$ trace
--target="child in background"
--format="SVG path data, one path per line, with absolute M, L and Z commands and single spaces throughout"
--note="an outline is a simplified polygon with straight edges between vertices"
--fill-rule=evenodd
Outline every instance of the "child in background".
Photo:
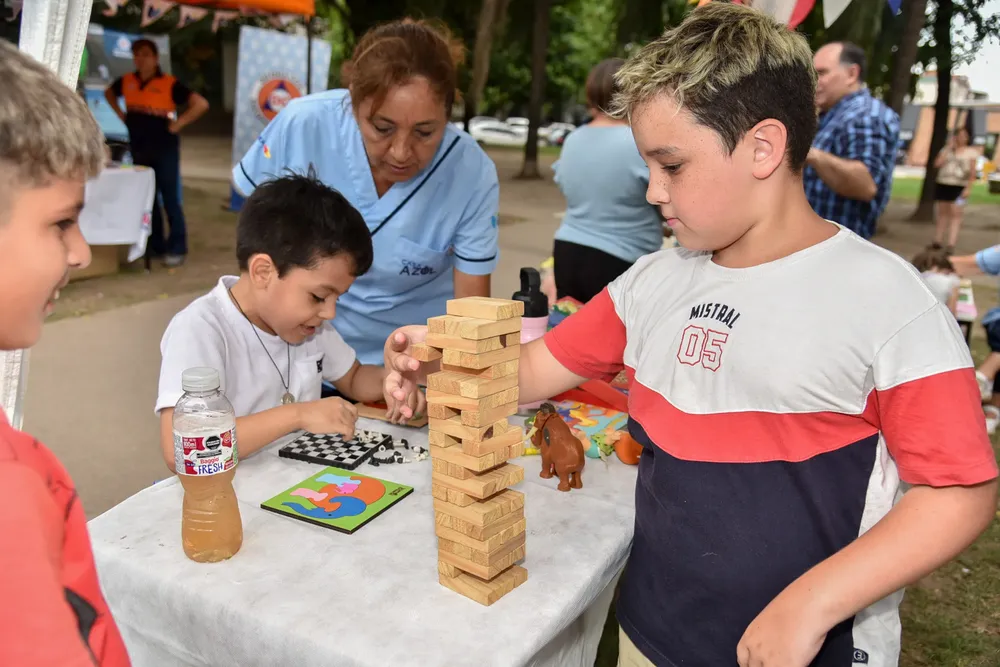
M 682 247 L 645 256 L 587 304 L 540 339 L 522 346 L 519 368 L 520 401 L 537 401 L 597 378 L 609 381 L 624 369 L 630 378 L 629 432 L 643 446 L 635 492 L 635 533 L 618 600 L 620 664 L 845 667 L 852 664 L 896 665 L 900 651 L 899 605 L 903 588 L 954 558 L 983 532 L 996 512 L 997 462 L 985 433 L 970 353 L 951 316 L 904 260 L 815 215 L 805 196 L 801 177 L 816 128 L 816 74 L 807 40 L 756 9 L 713 1 L 692 10 L 680 25 L 638 51 L 618 72 L 621 91 L 614 113 L 630 119 L 634 138 L 651 174 L 647 199 L 659 207 Z M 395 332 L 386 343 L 387 395 L 400 402 L 415 392 L 422 366 L 406 352 L 410 341 L 421 341 L 427 327 L 411 326 Z
M 98 175 L 105 160 L 103 137 L 84 100 L 46 68 L 4 40 L 0 40 L 0 183 L 0 350 L 30 349 L 40 338 L 43 322 L 73 268 L 86 268 L 92 256 L 76 222 L 84 201 L 85 181 Z M 0 625 L 0 664 L 4 667 L 127 667 L 130 659 L 100 588 L 86 525 L 85 514 L 71 478 L 53 453 L 28 434 L 14 429 L 0 410 L 0 602 L 5 610 Z
M 320 398 L 323 379 L 332 382 L 340 393 L 358 402 L 382 400 L 383 367 L 359 364 L 354 351 L 328 322 L 335 316 L 336 302 L 373 263 L 371 235 L 362 217 L 341 194 L 310 176 L 289 176 L 261 184 L 243 204 L 237 225 L 237 254 L 241 276 L 224 276 L 210 293 L 196 300 L 173 318 L 161 342 L 162 361 L 156 410 L 161 418 L 161 445 L 166 464 L 174 470 L 173 409 L 182 394 L 181 377 L 185 369 L 202 365 L 219 370 L 223 390 L 236 411 L 239 454 L 244 458 L 283 436 L 302 430 L 314 433 L 338 433 L 352 438 L 358 410 L 341 397 Z
M 917 255 L 912 262 L 915 268 L 920 272 L 925 283 L 938 300 L 947 307 L 952 314 L 956 314 L 959 287 L 961 283 L 961 278 L 955 271 L 948 253 L 942 249 L 926 249 Z
M 1000 305 L 987 312 L 981 320 L 991 352 L 977 370 L 976 375 L 979 383 L 983 401 L 988 404 L 984 407 L 987 420 L 987 429 L 991 434 L 995 431 L 1000 420 Z M 981 250 L 973 255 L 955 256 L 950 258 L 957 271 L 964 277 L 979 275 L 1000 275 L 1000 245 Z

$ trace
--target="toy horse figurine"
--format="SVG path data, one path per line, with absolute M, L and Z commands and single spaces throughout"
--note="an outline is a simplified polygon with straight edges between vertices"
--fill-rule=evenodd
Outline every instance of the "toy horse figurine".
M 585 456 L 582 444 L 573 434 L 551 403 L 544 403 L 535 416 L 530 438 L 533 444 L 540 452 L 542 463 L 541 478 L 551 478 L 554 474 L 559 477 L 560 482 L 557 488 L 561 491 L 568 491 L 572 488 L 582 488 L 581 474 L 585 464 Z

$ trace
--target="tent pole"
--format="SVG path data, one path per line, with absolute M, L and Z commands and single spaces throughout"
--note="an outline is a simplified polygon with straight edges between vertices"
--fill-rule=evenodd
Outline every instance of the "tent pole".
M 306 95 L 311 94 L 312 57 L 313 23 L 313 17 L 311 16 L 306 20 L 307 46 L 307 56 L 306 79 Z

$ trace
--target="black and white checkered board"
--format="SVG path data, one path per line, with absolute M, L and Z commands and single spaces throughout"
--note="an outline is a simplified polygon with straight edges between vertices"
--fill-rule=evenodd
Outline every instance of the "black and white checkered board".
M 332 466 L 349 470 L 353 470 L 370 457 L 382 444 L 391 447 L 391 436 L 373 431 L 357 431 L 353 440 L 345 441 L 340 434 L 316 434 L 306 433 L 295 440 L 279 449 L 279 456 L 327 466 Z

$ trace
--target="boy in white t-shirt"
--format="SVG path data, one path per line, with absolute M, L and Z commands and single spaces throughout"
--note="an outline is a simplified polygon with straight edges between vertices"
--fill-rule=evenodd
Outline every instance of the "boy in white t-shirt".
M 947 252 L 942 249 L 925 249 L 912 259 L 912 264 L 919 271 L 925 283 L 934 295 L 942 304 L 946 305 L 951 313 L 955 315 L 958 298 L 958 290 L 961 283 L 961 278 L 956 272 Z
M 181 375 L 185 369 L 203 365 L 219 370 L 224 392 L 235 408 L 241 456 L 248 456 L 281 437 L 297 431 L 353 435 L 358 410 L 344 398 L 320 398 L 323 379 L 332 382 L 340 393 L 356 401 L 382 400 L 383 367 L 359 364 L 354 351 L 328 322 L 334 317 L 337 299 L 373 264 L 373 250 L 369 231 L 362 217 L 340 193 L 310 177 L 288 176 L 260 185 L 243 205 L 237 227 L 237 254 L 241 276 L 224 276 L 210 293 L 194 301 L 172 319 L 161 341 L 162 361 L 156 410 L 161 418 L 161 444 L 166 464 L 173 470 L 174 450 L 172 431 L 173 408 L 182 394 Z

